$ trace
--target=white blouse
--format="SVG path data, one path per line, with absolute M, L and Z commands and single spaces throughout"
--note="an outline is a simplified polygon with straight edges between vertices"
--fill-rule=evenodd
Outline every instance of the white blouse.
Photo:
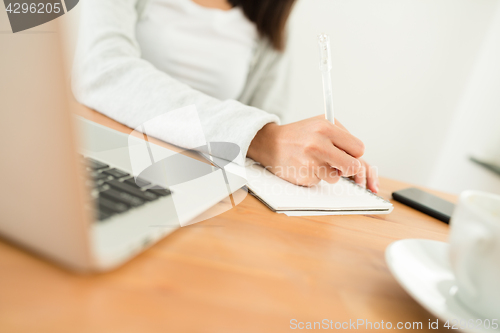
M 202 7 L 191 0 L 149 0 L 143 16 L 136 25 L 136 37 L 141 50 L 141 57 L 151 63 L 158 69 L 195 89 L 220 100 L 238 99 L 245 86 L 258 36 L 255 24 L 246 18 L 241 8 L 235 7 L 227 11 L 213 8 Z
M 78 44 L 72 80 L 74 94 L 79 102 L 106 115 L 132 128 L 137 128 L 146 122 L 167 112 L 195 105 L 207 142 L 233 142 L 241 148 L 241 157 L 236 162 L 243 164 L 249 145 L 258 131 L 268 123 L 279 122 L 278 116 L 286 112 L 289 100 L 288 87 L 289 80 L 288 55 L 274 49 L 266 38 L 257 38 L 257 44 L 252 59 L 248 60 L 251 50 L 253 25 L 245 24 L 239 10 L 224 12 L 200 7 L 186 0 L 174 0 L 184 5 L 173 5 L 173 0 L 86 0 L 82 2 Z M 156 133 L 148 132 L 150 136 L 186 148 L 191 148 L 189 144 L 194 125 L 181 114 L 176 120 L 158 121 Z M 182 20 L 173 14 L 184 8 L 204 14 L 203 18 L 186 24 L 187 17 L 182 13 Z M 220 20 L 212 20 L 211 31 L 217 31 L 218 38 L 205 30 L 211 16 L 221 16 Z M 222 100 L 211 96 L 226 97 L 240 94 L 239 98 Z M 235 45 L 225 43 L 222 36 L 232 37 Z M 202 43 L 202 51 L 190 43 Z M 142 50 L 137 39 L 137 34 L 141 35 Z M 196 31 L 198 39 L 187 32 Z M 221 152 L 217 157 L 228 158 Z M 250 32 L 245 34 L 245 25 Z M 205 57 L 196 57 L 202 52 Z M 160 9 L 167 15 L 160 15 Z M 245 85 L 239 94 L 243 81 Z

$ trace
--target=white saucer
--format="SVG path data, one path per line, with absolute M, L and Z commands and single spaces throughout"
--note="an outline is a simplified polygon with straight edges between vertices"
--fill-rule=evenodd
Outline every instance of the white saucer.
M 464 306 L 454 295 L 456 291 L 455 277 L 451 268 L 448 255 L 449 244 L 436 241 L 416 239 L 407 239 L 394 242 L 386 248 L 386 261 L 392 274 L 404 289 L 421 305 L 430 312 L 440 319 L 440 327 L 447 321 L 462 331 L 487 333 L 499 332 L 499 329 L 487 329 L 483 326 L 485 320 Z M 461 324 L 469 323 L 469 319 L 474 321 L 474 328 L 461 328 Z M 483 323 L 480 328 L 475 328 L 481 319 Z

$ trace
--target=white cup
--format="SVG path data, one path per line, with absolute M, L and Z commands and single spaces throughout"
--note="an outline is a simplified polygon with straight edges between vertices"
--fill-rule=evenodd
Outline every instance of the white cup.
M 457 283 L 457 297 L 463 304 L 479 316 L 485 319 L 500 319 L 500 196 L 478 191 L 465 191 L 461 195 L 450 222 L 450 259 Z

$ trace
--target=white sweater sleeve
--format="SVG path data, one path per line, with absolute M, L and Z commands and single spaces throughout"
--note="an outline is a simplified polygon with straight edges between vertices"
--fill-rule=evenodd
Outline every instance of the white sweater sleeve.
M 141 59 L 141 51 L 135 37 L 135 28 L 139 15 L 139 6 L 143 2 L 136 0 L 87 0 L 82 2 L 82 12 L 79 38 L 73 76 L 73 91 L 78 101 L 132 128 L 136 128 L 150 119 L 183 107 L 192 105 L 196 106 L 206 140 L 210 142 L 233 142 L 241 148 L 241 156 L 245 157 L 249 146 L 256 133 L 267 123 L 280 121 L 277 116 L 233 100 L 220 101 L 193 89 L 154 67 L 151 63 Z M 182 116 L 165 118 L 169 121 L 158 125 L 165 129 L 156 135 L 158 139 L 185 147 L 182 142 L 189 142 L 190 122 Z M 241 164 L 245 162 L 243 158 L 236 161 Z M 179 132 L 185 133 L 185 137 L 179 137 Z

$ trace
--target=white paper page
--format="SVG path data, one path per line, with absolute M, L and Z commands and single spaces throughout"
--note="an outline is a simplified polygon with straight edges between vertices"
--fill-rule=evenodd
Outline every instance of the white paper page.
M 353 184 L 348 180 L 342 179 L 336 184 L 329 184 L 323 181 L 317 185 L 312 187 L 304 187 L 294 185 L 276 176 L 259 165 L 254 164 L 245 168 L 249 188 L 259 197 L 275 210 L 292 211 L 302 210 L 317 211 L 333 210 L 344 211 L 351 211 L 346 213 L 352 213 L 357 210 L 367 210 L 369 214 L 381 209 L 392 210 L 392 204 L 360 187 Z M 233 165 L 228 165 L 228 169 L 239 168 L 243 168 Z M 304 214 L 312 215 L 311 211 Z M 320 215 L 329 212 L 319 212 Z

